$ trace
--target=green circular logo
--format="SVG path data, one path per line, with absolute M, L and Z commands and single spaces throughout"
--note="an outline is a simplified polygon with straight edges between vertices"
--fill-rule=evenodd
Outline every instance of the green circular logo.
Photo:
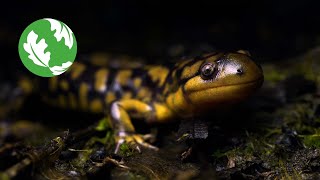
M 44 18 L 36 21 L 29 25 L 23 32 L 20 38 L 18 48 L 20 57 L 25 67 L 30 71 L 35 74 L 39 76 L 46 77 L 50 77 L 62 74 L 64 72 L 70 67 L 75 59 L 77 51 L 77 45 L 75 37 L 72 31 L 67 25 L 60 21 L 54 19 L 48 18 Z

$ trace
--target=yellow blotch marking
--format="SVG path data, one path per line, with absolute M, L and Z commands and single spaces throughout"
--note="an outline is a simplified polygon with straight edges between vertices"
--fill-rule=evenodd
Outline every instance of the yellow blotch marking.
M 116 82 L 117 82 L 122 86 L 126 85 L 132 74 L 132 71 L 130 70 L 123 70 L 119 71 L 116 78 Z
M 166 99 L 166 103 L 173 111 L 181 116 L 188 116 L 193 113 L 194 108 L 193 105 L 194 104 L 191 104 L 186 100 L 184 95 L 183 94 L 182 88 L 179 88 L 177 91 L 169 95 Z
M 77 107 L 77 103 L 76 96 L 74 94 L 70 93 L 69 92 L 68 97 L 70 106 L 72 109 L 76 109 Z
M 108 105 L 109 104 L 115 100 L 116 100 L 116 95 L 112 92 L 108 92 L 106 96 L 105 97 L 105 101 Z
M 130 92 L 124 92 L 123 97 L 122 95 L 122 99 L 130 99 L 132 97 L 132 93 Z
M 49 80 L 49 89 L 51 92 L 55 92 L 57 90 L 58 84 L 58 80 L 57 76 L 53 76 L 55 77 L 51 77 Z
M 149 77 L 150 76 L 152 81 L 154 82 L 158 81 L 158 85 L 160 86 L 164 83 L 168 73 L 169 73 L 169 72 L 168 68 L 161 66 L 157 66 L 150 68 L 150 70 L 148 72 Z
M 58 98 L 58 103 L 60 107 L 65 108 L 67 107 L 67 101 L 65 96 L 63 95 L 59 95 Z
M 138 113 L 136 114 L 145 115 L 145 113 L 151 112 L 152 108 L 147 104 L 141 101 L 132 99 L 127 99 L 129 100 L 121 100 L 119 103 L 123 109 L 127 110 L 126 111 L 134 110 Z
M 134 78 L 133 83 L 135 88 L 139 88 L 140 87 L 142 83 L 142 79 L 138 77 L 136 78 Z
M 23 79 L 20 79 L 18 83 L 19 87 L 23 90 L 23 92 L 27 94 L 31 93 L 33 89 L 33 85 L 31 81 L 30 80 L 26 78 L 21 78 Z
M 81 83 L 79 90 L 79 94 L 80 106 L 82 109 L 87 109 L 88 107 L 88 92 L 89 88 L 87 84 L 85 83 Z
M 61 80 L 60 82 L 60 86 L 62 90 L 67 91 L 69 90 L 69 85 L 67 81 L 65 80 Z
M 107 83 L 108 77 L 108 73 L 107 69 L 101 69 L 97 71 L 95 75 L 95 80 L 94 87 L 96 91 L 101 92 L 105 92 L 107 88 L 106 81 Z
M 156 118 L 157 122 L 166 122 L 170 120 L 175 116 L 174 114 L 166 105 L 158 103 L 154 103 L 154 106 Z
M 130 129 L 134 130 L 134 128 L 131 123 L 130 118 L 128 115 L 128 111 L 132 113 L 130 114 L 132 117 L 143 118 L 146 120 L 151 120 L 153 119 L 152 108 L 151 106 L 141 101 L 133 99 L 128 99 L 126 100 L 121 100 L 119 103 L 120 108 L 121 106 L 120 113 L 121 121 L 126 127 L 126 129 Z
M 92 100 L 90 104 L 90 108 L 91 112 L 96 113 L 102 112 L 103 110 L 103 105 L 100 99 L 96 99 Z
M 123 126 L 124 127 L 118 130 L 122 131 L 126 131 L 133 132 L 135 131 L 135 129 L 128 114 L 126 110 L 122 108 L 119 108 L 119 112 L 120 122 Z
M 203 62 L 204 61 L 200 61 L 196 62 L 196 63 L 189 67 L 188 66 L 183 69 L 185 70 L 183 70 L 180 78 L 182 79 L 186 79 L 191 77 L 195 75 L 199 70 L 200 67 Z
M 151 98 L 151 94 L 152 94 L 148 88 L 143 87 L 138 91 L 137 96 L 138 98 L 142 99 L 146 99 L 146 100 Z
M 71 79 L 74 80 L 78 78 L 83 72 L 86 68 L 86 66 L 84 64 L 78 63 L 75 62 L 75 64 L 74 62 L 70 69 L 70 71 L 66 71 L 71 73 Z

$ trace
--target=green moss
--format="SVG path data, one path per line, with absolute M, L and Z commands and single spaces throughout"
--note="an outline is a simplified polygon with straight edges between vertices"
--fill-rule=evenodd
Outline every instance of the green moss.
M 258 157 L 263 160 L 268 161 L 269 161 L 269 155 L 272 154 L 273 150 L 274 150 L 274 146 L 272 143 L 268 143 L 267 141 L 267 137 L 266 136 L 262 136 L 260 137 L 256 134 L 251 134 L 247 132 L 247 142 L 242 146 L 237 147 L 224 152 L 220 150 L 215 151 L 212 155 L 215 158 L 220 158 L 226 156 L 230 161 L 230 159 L 234 161 L 237 165 L 243 164 L 249 161 L 251 161 L 257 157 Z
M 287 105 L 281 109 L 279 109 L 276 113 L 279 118 L 283 120 L 284 124 L 294 129 L 299 133 L 307 133 L 314 134 L 317 128 L 312 126 L 311 125 L 311 124 L 314 120 L 315 107 L 317 106 L 317 103 L 313 102 L 314 100 L 307 97 L 301 97 L 296 99 L 303 102 L 298 103 L 290 104 Z
M 130 147 L 127 143 L 124 143 L 120 145 L 120 149 L 119 153 L 121 156 L 128 157 L 133 155 L 134 154 L 134 150 L 131 148 Z
M 110 129 L 111 129 L 111 125 L 109 120 L 106 116 L 105 118 L 101 119 L 95 129 L 98 131 L 104 131 Z
M 257 156 L 261 159 L 268 159 L 270 154 L 272 153 L 275 147 L 273 144 L 273 141 L 271 137 L 270 139 L 271 134 L 278 132 L 278 130 L 272 130 L 272 132 L 267 133 L 263 133 L 266 135 L 262 136 L 257 135 L 259 134 L 255 134 L 249 135 L 251 134 L 247 133 L 248 139 L 247 137 L 247 142 L 244 151 L 245 153 L 255 155 L 253 156 Z
M 111 131 L 107 131 L 106 136 L 102 138 L 96 137 L 95 136 L 90 138 L 83 147 L 82 149 L 69 149 L 70 151 L 74 151 L 78 152 L 78 157 L 72 160 L 71 163 L 72 167 L 75 167 L 81 171 L 83 171 L 84 166 L 85 166 L 90 159 L 91 154 L 95 152 L 97 147 L 96 145 L 97 143 L 104 144 L 106 150 L 113 151 L 114 143 L 113 132 Z
M 106 135 L 104 135 L 106 136 L 102 138 L 96 137 L 91 137 L 89 141 L 87 142 L 86 146 L 89 147 L 93 145 L 98 142 L 98 143 L 105 144 L 107 147 L 115 144 L 114 143 L 113 131 L 107 131 Z
M 297 171 L 292 165 L 292 163 L 284 162 L 283 160 L 279 160 L 278 163 L 278 170 L 280 173 L 278 177 L 281 179 L 292 180 L 299 180 L 303 179 L 299 172 L 297 172 Z
M 84 168 L 86 164 L 90 158 L 91 153 L 92 155 L 93 150 L 91 149 L 82 149 L 78 150 L 70 149 L 69 150 L 78 152 L 78 157 L 74 159 L 70 162 L 71 166 L 71 167 L 75 168 L 79 171 L 83 173 L 85 173 L 85 169 Z
M 303 135 L 299 136 L 302 137 L 304 145 L 306 145 L 308 147 L 313 147 L 320 148 L 320 133 L 316 133 L 318 134 L 307 135 Z

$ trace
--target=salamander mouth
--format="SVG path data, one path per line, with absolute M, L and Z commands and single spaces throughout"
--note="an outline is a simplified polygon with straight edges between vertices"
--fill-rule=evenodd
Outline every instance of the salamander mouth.
M 218 88 L 227 87 L 235 86 L 233 87 L 240 86 L 238 87 L 243 86 L 255 85 L 255 84 L 259 86 L 257 87 L 261 86 L 264 80 L 263 76 L 262 78 L 261 76 L 260 78 L 250 81 L 240 83 L 234 84 L 225 85 L 221 86 L 214 86 L 206 89 Z
M 190 99 L 188 101 L 195 106 L 201 106 L 203 110 L 204 109 L 208 108 L 212 108 L 216 106 L 221 107 L 224 105 L 233 104 L 241 101 L 255 92 L 262 84 L 264 79 L 263 77 L 254 80 L 240 83 L 213 87 L 207 88 L 202 88 L 202 89 L 185 94 L 186 99 Z
M 261 86 L 264 80 L 264 79 L 263 75 L 262 77 L 258 78 L 257 79 L 245 82 L 232 84 L 225 85 L 213 86 L 201 89 L 197 89 L 196 91 L 190 92 L 191 93 L 197 92 L 210 90 L 217 89 L 229 88 L 234 87 L 239 87 L 237 88 L 241 89 L 241 87 L 257 87 L 257 88 Z

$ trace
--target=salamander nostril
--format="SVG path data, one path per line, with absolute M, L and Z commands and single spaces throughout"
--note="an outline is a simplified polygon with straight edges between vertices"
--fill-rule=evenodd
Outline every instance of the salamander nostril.
M 239 68 L 238 70 L 237 68 L 237 73 L 238 75 L 242 75 L 244 73 L 243 70 L 244 69 Z

